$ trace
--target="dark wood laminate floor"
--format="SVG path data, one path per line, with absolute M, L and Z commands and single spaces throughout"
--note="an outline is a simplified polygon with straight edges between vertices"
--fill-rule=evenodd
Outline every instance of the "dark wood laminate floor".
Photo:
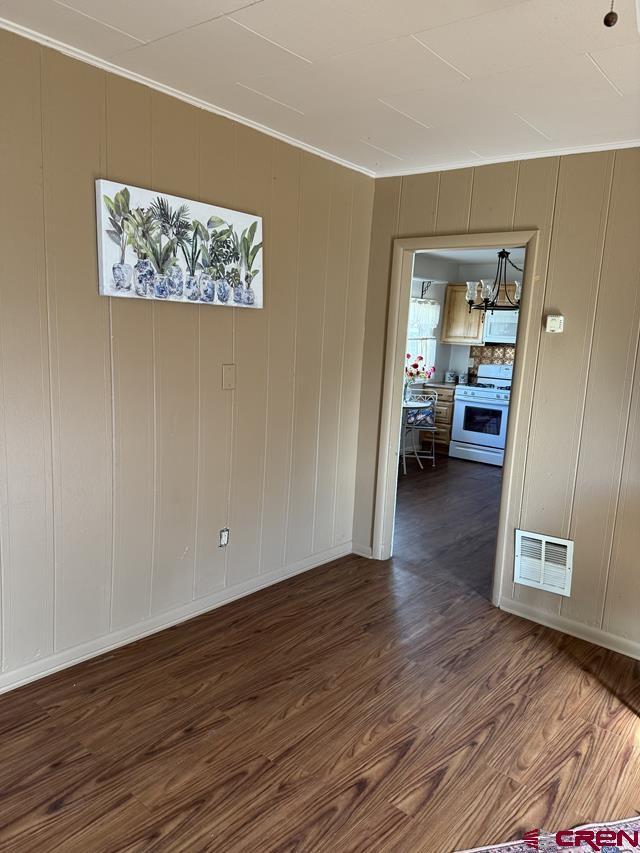
M 423 471 L 412 458 L 407 461 L 407 474 L 399 474 L 394 544 L 394 565 L 426 575 L 434 581 L 450 579 L 459 581 L 465 588 L 490 598 L 494 562 L 502 480 L 502 468 L 438 455 L 435 468 L 426 463 Z
M 585 821 L 624 818 L 640 809 L 639 664 L 493 609 L 464 568 L 476 559 L 474 544 L 461 536 L 458 551 L 427 551 L 422 565 L 416 547 L 387 564 L 348 557 L 0 698 L 0 850 L 97 853 L 104 851 L 422 851 L 439 853 L 512 838 L 533 827 L 561 828 Z

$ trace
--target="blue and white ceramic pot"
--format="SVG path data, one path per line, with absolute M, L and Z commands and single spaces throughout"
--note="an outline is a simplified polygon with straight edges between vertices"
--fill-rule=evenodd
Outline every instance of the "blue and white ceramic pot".
M 224 277 L 216 282 L 216 287 L 217 297 L 219 301 L 224 304 L 228 302 L 230 294 L 230 286 L 228 282 Z
M 153 280 L 153 290 L 154 296 L 158 299 L 167 299 L 169 295 L 168 282 L 168 278 L 166 274 L 161 274 L 155 273 Z
M 200 276 L 199 282 L 201 294 L 200 298 L 202 302 L 213 303 L 215 296 L 215 289 L 212 277 L 207 273 L 203 272 Z
M 183 271 L 177 264 L 173 264 L 169 270 L 167 278 L 168 290 L 170 296 L 175 297 L 182 297 L 183 292 L 184 278 Z
M 135 285 L 134 283 L 135 293 L 139 296 L 147 296 L 147 294 L 152 292 L 152 286 L 154 275 L 154 271 L 152 263 L 146 258 L 140 258 L 135 265 Z
M 133 269 L 131 265 L 127 263 L 117 263 L 112 266 L 112 271 L 114 283 L 117 290 L 130 290 L 131 288 L 133 276 Z
M 199 277 L 195 275 L 187 275 L 184 287 L 186 298 L 190 301 L 199 301 L 200 295 Z

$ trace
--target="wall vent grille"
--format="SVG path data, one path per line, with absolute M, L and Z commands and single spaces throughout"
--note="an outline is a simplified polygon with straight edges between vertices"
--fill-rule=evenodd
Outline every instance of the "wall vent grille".
M 573 541 L 516 529 L 514 582 L 520 584 L 570 597 L 573 556 Z

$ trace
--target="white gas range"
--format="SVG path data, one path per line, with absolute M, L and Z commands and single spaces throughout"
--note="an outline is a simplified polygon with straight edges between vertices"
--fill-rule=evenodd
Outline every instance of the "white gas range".
M 513 365 L 480 365 L 475 385 L 460 385 L 455 389 L 452 431 L 452 438 L 449 449 L 449 456 L 502 466 L 504 455 Z

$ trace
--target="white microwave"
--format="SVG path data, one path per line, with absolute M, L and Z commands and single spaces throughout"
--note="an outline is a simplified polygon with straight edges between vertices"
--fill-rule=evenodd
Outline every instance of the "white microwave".
M 487 311 L 484 321 L 483 339 L 486 344 L 492 343 L 515 344 L 517 333 L 519 315 L 519 311 L 515 310 L 503 310 L 494 312 Z

